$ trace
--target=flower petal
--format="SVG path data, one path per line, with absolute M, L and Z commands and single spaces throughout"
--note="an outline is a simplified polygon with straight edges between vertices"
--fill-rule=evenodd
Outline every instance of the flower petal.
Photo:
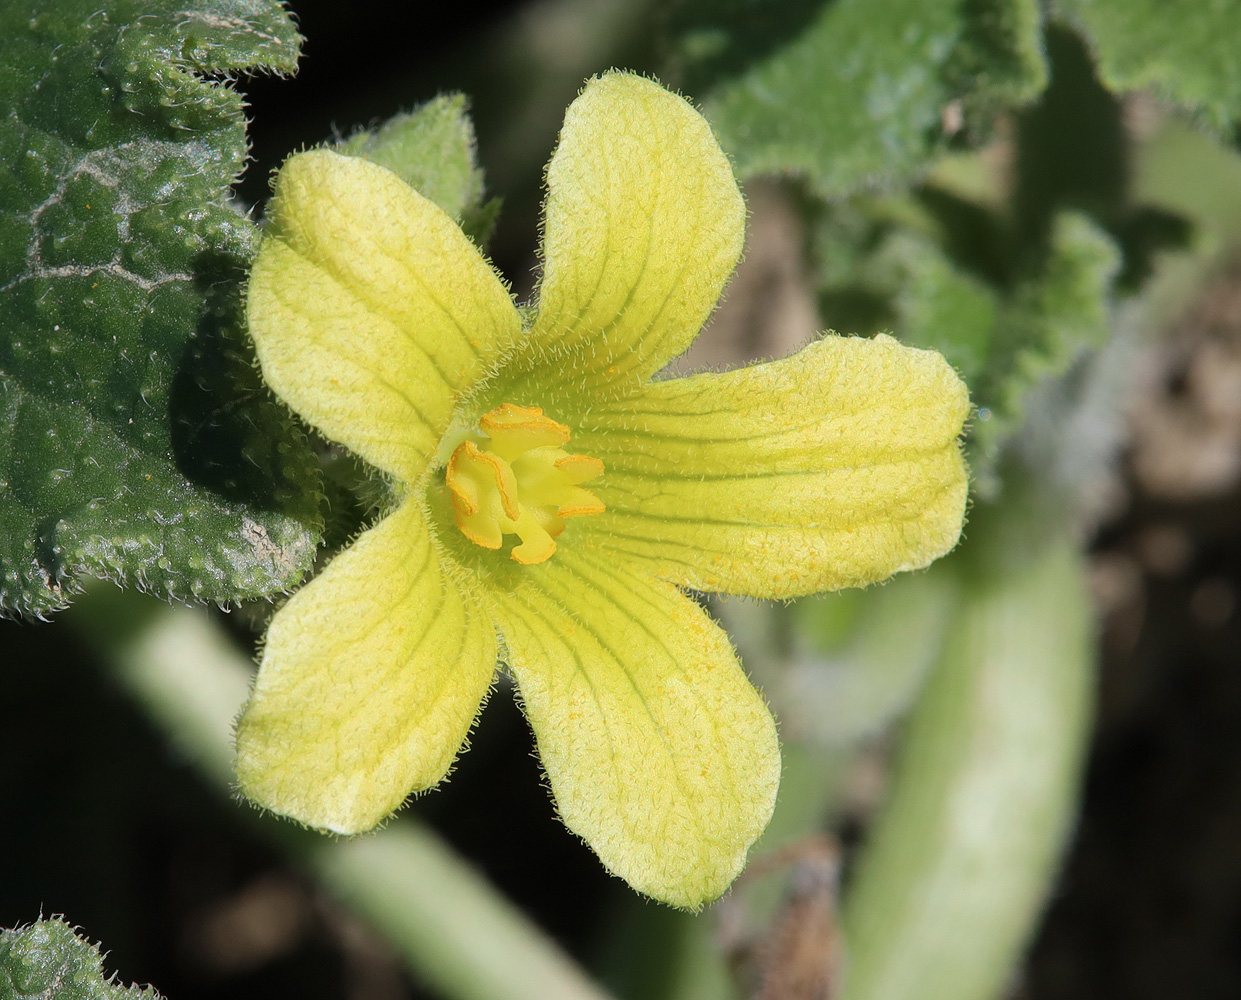
M 269 212 L 272 226 L 253 268 L 248 289 L 248 321 L 266 382 L 297 412 L 326 435 L 404 482 L 422 473 L 449 420 L 459 392 L 472 386 L 520 336 L 520 317 L 500 279 L 450 217 L 388 170 L 364 160 L 318 149 L 291 157 L 280 170 Z
M 705 120 L 686 101 L 649 80 L 626 73 L 610 73 L 591 81 L 568 109 L 557 148 L 548 167 L 543 256 L 544 270 L 533 337 L 537 344 L 556 353 L 571 352 L 577 356 L 576 375 L 602 374 L 609 380 L 627 372 L 644 379 L 689 345 L 714 307 L 740 255 L 744 236 L 745 208 L 729 164 Z
M 591 487 L 608 510 L 579 524 L 581 543 L 639 558 L 656 575 L 691 588 L 769 598 L 785 598 L 883 580 L 897 571 L 920 568 L 952 548 L 960 536 L 967 495 L 967 473 L 957 442 L 970 407 L 965 386 L 939 354 L 903 346 L 887 336 L 865 339 L 828 336 L 789 358 L 722 374 L 706 374 L 653 383 L 631 399 L 603 404 L 590 411 L 590 427 L 578 427 L 573 447 L 602 460 L 606 471 Z
M 780 767 L 775 727 L 769 711 L 740 668 L 726 635 L 700 608 L 672 586 L 632 572 L 625 564 L 598 567 L 565 547 L 550 561 L 528 569 L 516 590 L 496 594 L 498 622 L 508 649 L 508 663 L 516 679 L 563 822 L 590 844 L 605 865 L 639 891 L 682 907 L 697 907 L 721 894 L 744 865 L 746 851 L 766 825 L 773 808 Z
M 493 625 L 443 571 L 420 508 L 408 501 L 356 541 L 279 611 L 270 625 L 256 686 L 239 724 L 237 770 L 242 792 L 261 805 L 314 826 L 348 834 L 368 830 L 398 808 L 408 793 L 435 785 L 446 773 L 465 738 L 494 675 L 496 643 Z

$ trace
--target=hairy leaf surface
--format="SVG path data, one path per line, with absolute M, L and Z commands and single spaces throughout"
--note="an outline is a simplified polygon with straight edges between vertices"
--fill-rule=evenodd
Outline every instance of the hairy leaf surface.
M 825 306 L 833 323 L 842 315 L 863 333 L 894 331 L 905 343 L 941 351 L 970 387 L 971 397 L 977 409 L 971 432 L 971 468 L 984 493 L 992 484 L 995 460 L 1025 418 L 1028 395 L 1034 386 L 1062 375 L 1088 351 L 1103 346 L 1109 335 L 1109 310 L 1121 256 L 1114 240 L 1082 213 L 1061 211 L 1052 218 L 1046 251 L 1030 258 L 1003 279 L 966 267 L 944 249 L 951 238 L 904 227 L 841 234 L 854 221 L 847 216 L 826 221 L 818 238 Z M 866 300 L 869 308 L 848 310 L 848 304 Z M 847 238 L 853 242 L 853 257 L 843 249 Z M 871 238 L 879 244 L 873 249 L 862 249 Z M 893 202 L 890 211 L 899 211 L 900 202 Z M 842 280 L 830 284 L 828 274 Z
M 170 597 L 225 601 L 255 597 L 290 588 L 308 568 L 317 535 L 317 474 L 304 440 L 259 382 L 241 331 L 241 281 L 256 244 L 256 227 L 228 198 L 246 155 L 242 98 L 224 79 L 240 70 L 292 71 L 300 40 L 278 0 L 91 0 L 15 0 L 0 7 L 0 104 L 10 110 L 0 124 L 0 409 L 7 431 L 0 443 L 0 610 L 40 614 L 64 605 L 79 573 L 109 577 Z
M 458 221 L 469 236 L 481 245 L 486 243 L 499 209 L 499 199 L 483 202 L 484 185 L 483 172 L 477 162 L 475 133 L 464 94 L 439 95 L 408 113 L 397 114 L 372 130 L 360 131 L 336 146 L 339 152 L 364 158 L 392 170 L 408 184 Z
M 159 1000 L 159 995 L 152 987 L 120 986 L 103 973 L 101 956 L 98 948 L 75 934 L 74 928 L 62 918 L 40 919 L 30 926 L 13 930 L 0 930 L 0 996 L 8 1000 Z
M 962 116 L 978 108 L 1029 101 L 1046 85 L 1038 6 L 1033 0 L 931 0 L 801 0 L 780 4 L 683 0 L 669 20 L 671 70 L 678 83 L 704 100 L 706 112 L 743 178 L 767 171 L 805 174 L 820 194 L 833 197 L 907 177 L 921 169 L 962 125 Z
M 1156 0 L 1057 0 L 1053 9 L 1079 30 L 1091 45 L 1103 83 L 1114 91 L 1149 89 L 1170 102 L 1191 109 L 1209 128 L 1225 132 L 1241 121 L 1241 62 L 1237 58 L 1237 40 L 1241 35 L 1241 7 L 1231 0 L 1199 0 L 1170 4 Z

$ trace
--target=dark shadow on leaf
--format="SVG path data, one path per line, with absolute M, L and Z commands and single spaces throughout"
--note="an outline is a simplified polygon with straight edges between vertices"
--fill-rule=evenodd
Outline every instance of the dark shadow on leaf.
M 1008 236 L 995 213 L 979 205 L 956 196 L 940 188 L 925 186 L 916 191 L 916 197 L 940 225 L 944 250 L 954 262 L 977 277 L 1000 288 L 1009 287 L 1012 278 L 1007 251 Z
M 236 277 L 204 286 L 204 301 L 196 329 L 186 343 L 171 389 L 169 401 L 173 455 L 179 470 L 192 482 L 230 500 L 261 510 L 285 512 L 307 508 L 306 486 L 316 483 L 317 475 L 308 479 L 307 472 L 317 464 L 305 437 L 262 382 L 244 326 L 240 281 Z M 215 267 L 209 262 L 204 269 L 209 274 Z
M 839 287 L 821 291 L 818 297 L 819 311 L 827 328 L 843 334 L 854 335 L 869 335 L 894 329 L 898 318 L 895 308 L 890 298 L 878 292 L 856 287 Z
M 1047 34 L 1052 80 L 1041 101 L 1020 116 L 1017 137 L 1019 172 L 1015 198 L 1018 262 L 1036 265 L 1044 250 L 1054 215 L 1066 208 L 1085 212 L 1116 239 L 1123 253 L 1122 267 L 1116 283 L 1119 290 L 1138 290 L 1151 272 L 1153 254 L 1186 246 L 1191 235 L 1188 221 L 1161 208 L 1134 204 L 1129 197 L 1131 143 L 1124 127 L 1121 102 L 1100 84 L 1085 42 L 1065 28 L 1053 25 Z
M 798 37 L 834 0 L 783 0 L 779 2 L 764 0 L 682 0 L 669 8 L 662 31 L 666 46 L 664 78 L 670 84 L 697 97 L 703 97 L 715 85 L 744 74 L 756 63 Z
M 1161 252 L 1188 248 L 1193 232 L 1193 225 L 1185 217 L 1155 206 L 1141 205 L 1132 210 L 1120 223 L 1116 232 L 1124 251 L 1123 265 L 1117 280 L 1118 287 L 1125 290 L 1139 290 L 1154 271 L 1156 255 Z
M 1086 212 L 1105 228 L 1114 233 L 1124 213 L 1129 168 L 1127 143 L 1122 120 L 1120 102 L 1099 83 L 1089 53 L 1080 37 L 1054 24 L 1047 30 L 1047 48 L 1051 69 L 1051 81 L 1041 100 L 1019 117 L 1017 133 L 1017 184 L 1014 196 L 1018 247 L 1028 248 L 1036 258 L 1045 252 L 1054 216 L 1065 207 Z

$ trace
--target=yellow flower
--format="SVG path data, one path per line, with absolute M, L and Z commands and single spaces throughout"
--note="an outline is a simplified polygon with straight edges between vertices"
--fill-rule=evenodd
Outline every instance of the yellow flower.
M 381 166 L 320 149 L 292 157 L 281 170 L 270 210 L 271 227 L 249 280 L 249 324 L 266 381 L 305 420 L 392 478 L 401 500 L 274 616 L 237 741 L 240 788 L 257 803 L 313 826 L 349 834 L 369 829 L 449 772 L 501 662 L 516 681 L 563 822 L 588 842 L 609 869 L 649 896 L 690 908 L 718 896 L 735 876 L 772 811 L 780 772 L 776 729 L 768 709 L 743 672 L 725 634 L 682 589 L 785 598 L 881 580 L 898 571 L 922 567 L 957 543 L 967 490 L 957 439 L 969 407 L 964 386 L 940 356 L 879 339 L 824 337 L 790 358 L 735 371 L 659 381 L 654 375 L 693 341 L 742 253 L 745 208 L 728 163 L 703 118 L 685 101 L 640 76 L 612 72 L 590 82 L 569 109 L 547 176 L 542 279 L 533 320 L 527 324 L 496 273 L 448 216 Z

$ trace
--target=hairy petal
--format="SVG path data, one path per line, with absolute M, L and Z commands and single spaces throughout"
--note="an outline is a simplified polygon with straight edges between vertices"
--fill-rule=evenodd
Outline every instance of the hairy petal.
M 705 120 L 686 101 L 649 80 L 627 73 L 609 73 L 591 81 L 568 109 L 558 145 L 548 168 L 543 252 L 544 268 L 537 319 L 532 334 L 535 347 L 558 358 L 565 377 L 586 382 L 644 379 L 690 344 L 714 306 L 740 255 L 744 236 L 745 208 L 729 164 Z
M 452 219 L 390 171 L 365 160 L 316 149 L 290 158 L 280 170 L 270 210 L 271 228 L 253 268 L 248 289 L 248 320 L 265 379 L 282 399 L 320 431 L 402 481 L 412 481 L 426 468 L 460 393 L 469 389 L 520 336 L 520 318 L 503 283 Z
M 724 632 L 695 604 L 670 585 L 615 564 L 603 568 L 566 546 L 546 563 L 529 568 L 515 590 L 496 592 L 497 616 L 507 647 L 508 663 L 517 680 L 562 819 L 593 848 L 605 865 L 636 889 L 673 905 L 694 908 L 720 895 L 744 865 L 746 851 L 765 826 L 773 808 L 780 767 L 775 725 L 767 708 L 742 671 Z
M 313 826 L 348 834 L 370 829 L 400 806 L 410 792 L 431 787 L 444 777 L 463 742 L 492 679 L 497 658 L 493 624 L 444 571 L 420 509 L 409 500 L 355 542 L 279 611 L 270 625 L 256 686 L 239 724 L 237 771 L 242 792 L 259 804 Z
M 710 373 L 650 384 L 637 396 L 595 407 L 575 438 L 575 447 L 603 461 L 607 471 L 592 487 L 608 510 L 578 527 L 585 545 L 635 558 L 660 577 L 691 588 L 770 598 L 786 598 L 883 580 L 895 572 L 923 567 L 955 546 L 963 526 L 968 476 L 957 442 L 970 407 L 965 386 L 939 354 L 903 346 L 889 337 L 867 339 L 827 336 L 789 358 L 722 374 Z

